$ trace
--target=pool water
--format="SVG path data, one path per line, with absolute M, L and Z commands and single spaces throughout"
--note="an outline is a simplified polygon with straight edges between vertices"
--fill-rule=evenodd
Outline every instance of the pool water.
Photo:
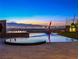
M 52 33 L 50 36 L 50 41 L 53 42 L 73 42 L 77 41 L 77 39 L 73 39 L 73 38 L 66 37 L 59 35 L 56 33 Z M 39 34 L 35 33 L 31 33 L 30 36 L 29 40 L 30 39 L 37 39 L 46 40 L 46 42 L 49 42 L 48 37 L 49 36 L 45 33 L 37 33 Z
M 12 38 L 6 39 L 6 42 L 19 43 L 35 43 L 44 42 L 46 42 L 44 41 L 49 42 L 48 35 L 45 33 L 30 33 L 30 37 L 29 38 Z M 78 39 L 74 39 L 67 37 L 66 37 L 59 35 L 56 33 L 52 33 L 50 36 L 50 42 L 76 42 L 77 40 Z M 16 41 L 14 40 L 16 39 Z

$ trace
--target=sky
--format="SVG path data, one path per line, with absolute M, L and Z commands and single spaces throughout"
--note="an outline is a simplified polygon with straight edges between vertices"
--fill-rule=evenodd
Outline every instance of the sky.
M 9 22 L 23 23 L 26 24 L 46 24 L 51 21 L 52 21 L 52 24 L 56 23 L 54 24 L 58 25 L 64 25 L 66 20 L 66 19 L 70 19 L 73 18 L 74 14 L 77 18 L 78 14 L 77 15 L 78 11 L 78 1 L 76 0 L 0 0 L 0 19 L 3 19 L 1 20 L 5 19 Z

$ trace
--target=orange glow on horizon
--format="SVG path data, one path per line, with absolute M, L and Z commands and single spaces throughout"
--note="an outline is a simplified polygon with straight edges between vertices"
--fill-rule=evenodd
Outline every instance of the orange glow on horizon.
M 8 20 L 8 22 L 12 22 L 24 24 L 29 24 L 42 25 L 47 25 L 48 26 L 50 22 L 51 21 L 52 21 L 51 26 L 64 26 L 66 22 L 64 21 L 65 17 L 61 16 L 34 16 L 32 17 L 25 17 L 21 18 L 15 17 L 11 18 L 7 18 Z
M 18 23 L 25 24 L 29 24 L 42 25 L 49 25 L 49 22 L 39 21 L 23 21 L 25 22 L 21 21 L 23 22 L 15 22 Z M 66 24 L 63 22 L 53 22 L 52 20 L 51 26 L 62 26 Z

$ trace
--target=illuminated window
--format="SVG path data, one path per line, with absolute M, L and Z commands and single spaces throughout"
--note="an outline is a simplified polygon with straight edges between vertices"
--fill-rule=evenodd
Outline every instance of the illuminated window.
M 70 28 L 69 31 L 72 32 L 76 32 L 76 28 Z
M 75 28 L 72 29 L 74 33 L 76 30 L 76 28 Z
M 70 27 L 69 31 L 72 32 L 72 29 Z

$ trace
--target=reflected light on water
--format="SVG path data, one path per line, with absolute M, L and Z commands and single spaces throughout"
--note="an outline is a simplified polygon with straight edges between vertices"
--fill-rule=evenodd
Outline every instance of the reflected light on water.
M 36 42 L 40 42 L 44 41 L 49 42 L 48 37 L 48 35 L 44 33 L 31 33 L 29 38 L 17 38 L 16 37 L 16 41 L 14 40 L 15 38 L 11 38 L 6 40 L 6 41 L 10 42 L 11 39 L 11 42 L 20 43 L 27 43 L 25 42 L 29 43 L 32 42 L 30 43 L 34 42 L 32 43 Z M 77 40 L 78 39 L 74 39 L 66 37 L 59 35 L 56 33 L 52 33 L 50 36 L 50 41 L 53 42 L 76 42 Z

